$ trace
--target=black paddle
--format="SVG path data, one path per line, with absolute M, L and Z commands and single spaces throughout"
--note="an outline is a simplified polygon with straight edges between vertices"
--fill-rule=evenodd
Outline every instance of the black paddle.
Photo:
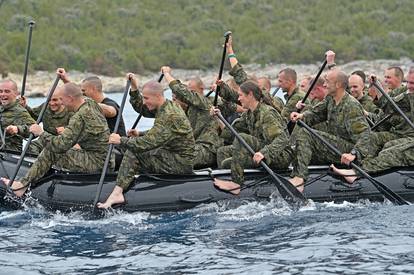
M 372 77 L 372 84 L 387 100 L 393 107 L 404 119 L 414 130 L 414 124 L 397 105 L 392 99 L 380 86 L 377 81 L 375 77 Z
M 296 187 L 295 187 L 288 181 L 282 177 L 273 172 L 269 166 L 263 161 L 259 162 L 263 168 L 268 172 L 271 177 L 275 180 L 276 186 L 279 192 L 284 199 L 290 202 L 297 202 L 305 205 L 306 199 L 302 193 L 298 191 Z M 255 154 L 254 150 L 250 146 L 225 119 L 219 112 L 217 116 L 233 134 L 246 149 L 253 155 Z
M 93 204 L 96 208 L 96 206 L 99 200 L 101 194 L 104 181 L 108 168 L 114 146 L 114 144 L 109 144 L 108 149 L 103 169 L 102 170 L 95 198 Z M 128 79 L 122 100 L 120 108 L 119 108 L 113 133 L 117 133 L 121 119 L 126 100 L 127 97 L 130 89 L 131 84 L 131 80 L 129 79 Z
M 30 133 L 29 137 L 25 146 L 16 165 L 16 168 L 11 178 L 8 186 L 8 190 L 12 192 L 11 187 L 16 177 L 21 166 L 23 161 L 31 142 L 34 137 L 33 133 Z M 38 117 L 36 121 L 36 124 L 40 124 L 42 122 L 44 114 L 52 96 L 59 82 L 61 76 L 57 75 L 55 80 L 47 96 L 46 101 L 43 105 Z
M 139 122 L 143 115 L 142 114 L 141 112 L 139 115 L 132 126 L 131 129 L 135 129 L 137 126 Z M 164 76 L 164 75 L 162 72 L 158 80 L 158 82 L 161 82 Z
M 382 195 L 393 203 L 399 205 L 409 205 L 410 203 L 400 196 L 394 192 L 385 185 L 377 180 L 373 178 L 360 167 L 351 161 L 350 165 L 356 170 L 360 173 L 374 185 Z M 334 153 L 340 157 L 343 155 L 337 148 L 327 141 L 320 135 L 316 132 L 309 126 L 301 120 L 298 120 L 297 123 L 298 124 L 306 129 L 310 133 L 323 143 Z
M 21 96 L 24 96 L 25 93 L 26 81 L 28 71 L 28 67 L 30 52 L 31 47 L 32 35 L 33 28 L 35 24 L 35 21 L 31 20 L 29 23 L 29 30 L 27 47 L 26 49 L 25 64 L 23 76 L 21 92 Z
M 310 84 L 306 93 L 304 97 L 301 101 L 301 103 L 305 103 L 308 97 L 316 84 L 317 81 L 325 68 L 327 64 L 327 61 L 325 56 L 325 59 L 317 74 Z M 287 129 L 289 130 L 289 133 L 292 133 L 295 125 L 292 121 L 289 121 L 287 125 Z M 303 110 L 301 109 L 297 109 L 297 112 L 299 113 Z
M 224 34 L 225 40 L 223 47 L 222 59 L 221 60 L 219 72 L 218 79 L 219 81 L 222 77 L 222 75 L 224 67 L 225 58 L 227 50 L 227 45 L 229 38 L 232 33 L 231 31 L 228 31 Z M 218 96 L 220 90 L 220 86 L 218 84 L 216 88 L 215 95 L 213 105 L 216 106 L 217 106 Z

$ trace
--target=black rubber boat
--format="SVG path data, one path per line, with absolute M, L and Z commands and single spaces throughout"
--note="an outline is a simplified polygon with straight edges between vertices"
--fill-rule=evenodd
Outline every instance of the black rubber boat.
M 269 199 L 272 195 L 277 194 L 277 190 L 271 179 L 264 170 L 246 170 L 246 185 L 240 194 L 236 196 L 216 189 L 213 184 L 213 177 L 230 179 L 230 170 L 211 170 L 197 171 L 191 175 L 140 175 L 135 177 L 135 182 L 125 194 L 126 203 L 118 207 L 128 212 L 139 211 L 157 212 L 182 210 L 194 207 L 200 204 L 228 200 L 256 200 Z M 66 211 L 91 209 L 100 174 L 78 174 L 52 170 L 45 177 L 41 179 L 31 191 L 31 196 L 47 209 Z M 329 173 L 327 166 L 310 167 L 310 176 L 305 187 L 304 196 L 316 202 L 332 201 L 337 202 L 348 201 L 352 202 L 363 199 L 374 201 L 384 201 L 383 197 L 373 185 L 367 179 L 360 179 L 350 187 L 343 180 Z M 395 169 L 373 176 L 410 202 L 414 202 L 414 167 Z M 7 177 L 14 171 L 19 155 L 7 153 L 1 153 L 0 176 Z M 107 175 L 102 191 L 101 200 L 105 199 L 112 190 L 115 184 L 116 174 L 112 173 Z M 0 184 L 0 203 L 5 207 L 19 207 L 18 203 L 5 199 L 6 189 L 5 184 Z M 19 176 L 24 175 L 33 162 L 34 158 L 26 158 L 19 172 Z M 288 177 L 290 170 L 277 172 L 283 176 Z

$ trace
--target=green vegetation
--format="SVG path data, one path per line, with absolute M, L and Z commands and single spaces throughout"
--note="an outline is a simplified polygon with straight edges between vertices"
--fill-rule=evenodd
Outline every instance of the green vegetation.
M 232 30 L 234 35 L 234 46 L 241 63 L 313 63 L 321 60 L 325 51 L 330 48 L 336 50 L 338 61 L 343 62 L 358 59 L 397 58 L 404 56 L 411 57 L 414 50 L 414 25 L 410 23 L 414 2 L 410 0 L 256 0 L 206 0 L 202 1 L 186 0 L 95 0 L 0 0 L 0 71 L 22 72 L 27 38 L 27 23 L 31 18 L 37 22 L 34 29 L 30 70 L 45 70 L 52 71 L 59 66 L 72 70 L 88 71 L 109 75 L 115 75 L 125 71 L 143 72 L 147 70 L 157 71 L 161 65 L 168 64 L 176 68 L 197 69 L 218 68 L 224 31 Z

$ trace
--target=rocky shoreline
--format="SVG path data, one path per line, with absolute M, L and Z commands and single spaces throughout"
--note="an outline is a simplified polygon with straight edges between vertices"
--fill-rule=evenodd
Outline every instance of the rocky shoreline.
M 383 60 L 365 61 L 361 60 L 343 64 L 337 64 L 341 69 L 347 73 L 357 70 L 362 70 L 368 74 L 373 73 L 381 77 L 388 66 L 400 66 L 406 73 L 410 67 L 414 66 L 414 62 L 408 58 L 402 58 L 399 60 Z M 248 74 L 253 74 L 257 76 L 265 76 L 270 77 L 272 84 L 276 86 L 277 80 L 277 74 L 282 68 L 291 67 L 297 71 L 299 80 L 306 75 L 314 75 L 318 70 L 319 64 L 296 65 L 280 64 L 271 64 L 264 66 L 253 64 L 244 66 Z M 43 96 L 48 92 L 55 78 L 55 74 L 50 72 L 38 71 L 28 75 L 26 86 L 26 96 L 30 97 Z M 177 78 L 185 82 L 192 77 L 198 76 L 202 78 L 207 88 L 211 85 L 217 75 L 217 71 L 209 70 L 186 70 L 173 68 L 172 74 Z M 105 93 L 110 93 L 123 92 L 125 85 L 125 76 L 116 77 L 100 76 L 103 82 L 104 90 Z M 68 74 L 71 80 L 78 83 L 84 78 L 94 74 L 71 71 Z M 144 75 L 139 75 L 140 85 L 151 79 L 158 79 L 159 73 L 149 73 Z M 22 75 L 10 73 L 7 77 L 16 81 L 21 88 Z M 223 79 L 229 78 L 228 69 L 225 70 Z

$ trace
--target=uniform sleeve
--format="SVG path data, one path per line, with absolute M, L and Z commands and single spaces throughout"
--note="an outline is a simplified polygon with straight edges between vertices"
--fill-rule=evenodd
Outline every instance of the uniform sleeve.
M 175 120 L 180 119 L 179 118 L 171 117 L 166 121 L 156 120 L 154 126 L 149 130 L 148 130 L 144 136 L 134 137 L 133 138 L 121 137 L 121 146 L 131 151 L 136 154 L 155 149 L 163 145 L 172 138 L 174 134 L 172 128 Z
M 229 73 L 234 79 L 237 84 L 240 85 L 247 80 L 247 74 L 242 66 L 238 63 L 232 68 L 231 69 Z
M 19 116 L 15 121 L 16 125 L 18 129 L 18 134 L 25 138 L 29 137 L 30 133 L 29 128 L 31 127 L 29 126 L 36 123 L 36 122 L 26 110 L 24 110 L 18 114 Z
M 227 84 L 223 82 L 220 86 L 219 94 L 222 99 L 230 102 L 237 103 L 238 103 L 238 93 L 232 89 Z
M 308 124 L 310 126 L 323 122 L 327 120 L 328 104 L 328 102 L 325 98 L 324 100 L 320 102 L 303 113 L 304 117 L 304 122 Z
M 78 141 L 79 137 L 82 132 L 84 128 L 84 123 L 83 119 L 79 116 L 74 115 L 71 119 L 61 135 L 55 136 L 45 131 L 40 135 L 39 139 L 42 143 L 46 147 L 53 152 L 58 153 L 63 153 L 67 151 L 75 145 Z
M 209 110 L 210 105 L 207 99 L 203 96 L 197 93 L 191 91 L 183 84 L 178 80 L 173 80 L 175 81 L 170 82 L 169 86 L 177 98 L 179 100 L 184 103 L 188 105 L 191 105 L 203 110 Z
M 297 102 L 298 102 L 303 99 L 303 95 L 299 94 L 296 91 L 292 96 L 286 103 L 283 108 L 282 113 L 281 111 L 282 116 L 288 120 L 290 119 L 290 114 L 297 111 L 296 106 Z M 308 107 L 310 104 L 309 100 L 307 99 L 305 102 L 305 103 Z M 305 108 L 305 110 L 307 109 L 309 108 Z
M 145 117 L 154 118 L 156 113 L 155 111 L 150 111 L 143 103 L 143 98 L 141 92 L 137 91 L 133 91 L 131 90 L 129 94 L 130 94 L 130 103 L 136 112 L 143 115 Z
M 357 157 L 360 159 L 369 155 L 370 153 L 369 149 L 370 147 L 369 141 L 369 137 L 371 133 L 370 128 L 366 120 L 362 110 L 362 106 L 356 105 L 346 111 L 348 111 L 347 118 L 345 122 L 345 126 L 350 134 L 352 140 L 355 145 L 354 148 L 362 155 Z
M 38 117 L 44 104 L 44 103 L 36 107 L 32 108 L 31 107 L 27 105 L 26 108 L 26 109 L 34 120 L 37 120 Z
M 270 143 L 266 145 L 259 151 L 264 155 L 266 159 L 270 159 L 272 154 L 277 154 L 283 150 L 288 144 L 288 138 L 287 134 L 284 129 L 286 128 L 283 122 L 283 118 L 275 111 L 265 113 L 267 114 L 262 118 L 263 124 L 263 133 L 265 140 Z

